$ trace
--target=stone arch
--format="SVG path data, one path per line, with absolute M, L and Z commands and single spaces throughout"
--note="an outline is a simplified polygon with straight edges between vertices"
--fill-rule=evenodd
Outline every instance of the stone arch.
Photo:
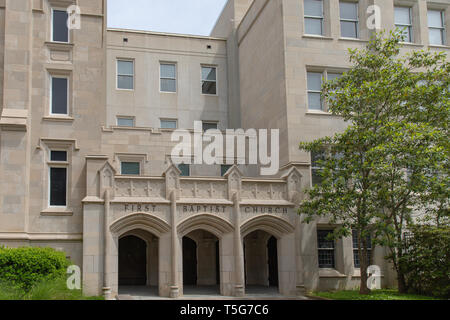
M 233 231 L 233 225 L 223 219 L 219 217 L 207 214 L 199 214 L 188 218 L 183 221 L 179 224 L 177 229 L 180 237 L 182 237 L 197 229 L 202 229 L 211 233 L 220 239 L 225 234 L 229 233 Z
M 113 234 L 118 237 L 130 231 L 134 230 L 139 229 L 150 232 L 157 237 L 159 237 L 163 234 L 169 232 L 170 226 L 166 222 L 159 218 L 150 214 L 146 213 L 133 213 L 120 218 L 115 221 L 110 225 L 110 229 Z
M 281 218 L 271 215 L 265 215 L 257 216 L 246 221 L 241 227 L 241 233 L 243 238 L 252 232 L 258 230 L 262 230 L 274 236 L 275 238 L 280 239 L 284 235 L 294 232 L 295 228 L 292 224 L 285 220 Z

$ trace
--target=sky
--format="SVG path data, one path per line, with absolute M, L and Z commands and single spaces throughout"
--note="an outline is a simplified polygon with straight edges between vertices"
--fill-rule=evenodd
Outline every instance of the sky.
M 227 0 L 108 0 L 108 27 L 162 32 L 201 35 L 209 35 Z

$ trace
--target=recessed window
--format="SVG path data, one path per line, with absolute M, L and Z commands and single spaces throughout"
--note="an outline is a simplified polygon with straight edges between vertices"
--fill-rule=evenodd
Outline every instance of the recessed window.
M 312 110 L 323 110 L 323 103 L 321 95 L 323 72 L 307 72 L 307 79 L 308 101 L 308 108 Z
M 160 91 L 163 92 L 176 92 L 176 65 L 174 64 L 163 63 L 161 64 L 160 65 Z
M 317 230 L 318 252 L 318 258 L 319 268 L 335 268 L 335 240 L 328 240 L 327 236 L 334 232 L 331 230 Z
M 341 37 L 352 38 L 358 38 L 358 4 L 354 2 L 348 2 L 340 1 L 339 6 L 340 4 L 340 11 L 341 33 Z
M 67 160 L 67 151 L 53 151 L 53 149 L 50 153 L 50 161 L 61 162 L 66 162 Z
M 190 166 L 189 164 L 185 164 L 183 163 L 178 165 L 178 168 L 181 172 L 180 176 L 190 176 Z
M 354 267 L 356 268 L 360 268 L 360 263 L 358 247 L 358 235 L 356 230 L 352 230 L 353 253 L 354 261 Z M 372 263 L 371 259 L 372 253 L 372 244 L 371 237 L 367 236 L 366 240 L 367 252 L 367 262 L 369 267 Z
M 129 60 L 117 60 L 117 88 L 120 89 L 133 90 L 134 88 L 134 62 Z
M 221 176 L 224 176 L 228 170 L 233 166 L 231 165 L 221 165 Z
M 69 81 L 67 77 L 61 77 L 51 76 L 51 114 L 57 114 L 68 115 L 68 101 Z
M 57 42 L 69 42 L 69 31 L 67 25 L 68 15 L 67 11 L 63 10 L 59 10 L 53 9 L 52 12 L 52 41 Z
M 161 121 L 161 128 L 164 129 L 177 129 L 177 120 L 163 119 Z
M 121 162 L 121 174 L 124 175 L 140 175 L 140 162 Z
M 428 10 L 428 16 L 429 38 L 429 43 L 433 45 L 445 45 L 445 36 L 444 11 L 436 10 Z
M 202 122 L 202 127 L 203 131 L 206 131 L 212 129 L 218 129 L 218 123 L 216 122 Z
M 124 127 L 134 127 L 134 118 L 130 117 L 117 117 L 117 126 Z
M 411 8 L 407 7 L 396 7 L 394 8 L 395 16 L 395 26 L 401 30 L 403 34 L 405 43 L 406 42 L 413 42 L 412 23 L 412 21 Z
M 202 94 L 212 95 L 216 95 L 217 93 L 217 76 L 216 67 L 210 67 L 202 66 Z
M 323 11 L 323 0 L 304 0 L 304 14 L 305 34 L 318 35 L 323 35 L 323 22 L 324 18 Z
M 59 167 L 50 167 L 50 206 L 66 206 L 67 202 L 67 168 Z

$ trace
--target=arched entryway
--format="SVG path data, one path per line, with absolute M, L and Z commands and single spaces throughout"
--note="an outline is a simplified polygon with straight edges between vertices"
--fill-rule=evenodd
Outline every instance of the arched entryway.
M 220 294 L 220 277 L 219 240 L 216 236 L 209 232 L 204 230 L 196 230 L 189 233 L 182 238 L 183 272 L 183 289 L 184 295 Z
M 159 238 L 147 231 L 137 229 L 127 232 L 119 237 L 118 248 L 118 270 L 119 294 L 129 294 L 147 296 L 158 296 L 159 274 Z
M 278 293 L 279 284 L 278 265 L 278 243 L 277 239 L 266 231 L 256 230 L 244 237 L 244 264 L 246 291 L 247 294 L 267 293 Z

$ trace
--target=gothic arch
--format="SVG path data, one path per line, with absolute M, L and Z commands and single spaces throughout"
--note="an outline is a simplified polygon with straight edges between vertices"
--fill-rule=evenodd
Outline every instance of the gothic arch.
M 169 232 L 170 226 L 166 222 L 159 218 L 154 216 L 147 213 L 134 213 L 118 219 L 110 225 L 110 229 L 112 233 L 119 237 L 121 235 L 132 230 L 139 229 L 149 232 L 158 237 L 165 233 Z
M 233 231 L 233 227 L 230 223 L 219 217 L 207 214 L 199 214 L 188 218 L 183 221 L 178 225 L 177 230 L 181 237 L 182 237 L 197 229 L 202 229 L 211 233 L 220 239 L 225 234 Z
M 295 228 L 292 224 L 285 220 L 275 216 L 271 215 L 260 215 L 246 221 L 241 227 L 241 233 L 243 238 L 252 232 L 258 230 L 263 230 L 279 239 L 284 235 L 294 232 Z

